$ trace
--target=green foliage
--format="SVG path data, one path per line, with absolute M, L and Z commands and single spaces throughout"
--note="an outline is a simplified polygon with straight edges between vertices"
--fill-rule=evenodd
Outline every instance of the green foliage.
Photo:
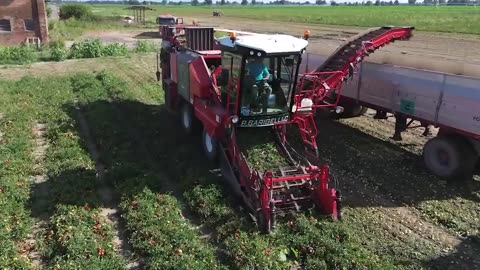
M 115 43 L 111 43 L 103 48 L 103 53 L 102 51 L 103 56 L 127 56 L 128 54 L 128 49 L 126 45 L 124 44 Z
M 145 53 L 150 52 L 154 52 L 156 51 L 156 47 L 154 43 L 150 41 L 138 40 L 136 44 L 135 52 Z
M 90 7 L 90 6 L 82 4 L 65 4 L 60 6 L 59 15 L 59 16 L 61 20 L 66 20 L 72 18 L 74 18 L 78 20 L 87 20 L 92 19 L 93 15 L 92 11 Z
M 309 218 L 304 215 L 300 215 L 288 222 L 280 229 L 278 241 L 284 245 L 289 247 L 291 257 L 298 261 L 308 269 L 358 269 L 362 268 L 371 269 L 388 269 L 392 268 L 389 261 L 382 260 L 361 247 L 355 240 L 347 229 L 338 222 L 322 221 L 312 217 Z
M 50 56 L 52 60 L 57 61 L 62 61 L 66 59 L 67 59 L 68 55 L 67 49 L 59 47 L 55 46 L 55 47 L 50 48 Z
M 262 174 L 266 170 L 275 170 L 280 167 L 287 166 L 289 163 L 279 151 L 274 141 L 274 136 L 270 128 L 258 128 L 256 129 L 245 129 L 240 131 L 238 135 L 238 144 L 244 153 L 247 160 L 252 167 L 256 169 Z
M 124 269 L 125 263 L 116 253 L 113 247 L 112 242 L 113 238 L 111 225 L 105 219 L 101 217 L 99 211 L 95 209 L 90 209 L 81 207 L 60 205 L 51 220 L 51 227 L 48 234 L 46 243 L 53 249 L 47 255 L 51 260 L 51 267 L 57 266 L 61 269 L 92 269 Z
M 103 54 L 103 47 L 102 43 L 100 39 L 93 39 L 89 40 L 85 40 L 73 43 L 70 49 L 70 54 L 69 58 L 94 58 L 101 57 Z
M 100 39 L 90 39 L 76 42 L 72 45 L 70 49 L 70 53 L 69 58 L 95 58 L 105 56 L 124 56 L 128 55 L 128 48 L 123 44 L 113 43 L 106 46 L 103 45 Z
M 212 223 L 218 223 L 226 220 L 229 216 L 233 215 L 232 209 L 226 206 L 226 202 L 220 189 L 215 185 L 212 184 L 207 186 L 197 185 L 191 190 L 185 193 L 185 196 L 190 207 L 196 213 L 201 216 L 201 218 L 207 222 Z
M 35 49 L 25 45 L 21 45 L 23 46 L 0 47 L 0 64 L 27 64 L 37 61 L 37 56 L 35 53 Z
M 262 269 L 281 270 L 288 269 L 293 266 L 293 262 L 287 259 L 287 254 L 290 252 L 286 246 L 277 245 L 273 242 L 273 238 L 266 237 L 256 234 L 238 233 L 227 238 L 225 242 L 227 255 L 232 259 L 232 262 L 236 269 Z

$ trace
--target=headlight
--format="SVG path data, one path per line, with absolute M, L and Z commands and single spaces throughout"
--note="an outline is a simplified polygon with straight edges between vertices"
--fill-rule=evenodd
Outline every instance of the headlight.
M 235 115 L 231 117 L 231 120 L 233 124 L 234 124 L 238 123 L 239 119 L 239 117 Z

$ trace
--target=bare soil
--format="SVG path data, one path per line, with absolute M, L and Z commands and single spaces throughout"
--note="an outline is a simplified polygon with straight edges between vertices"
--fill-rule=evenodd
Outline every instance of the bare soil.
M 38 173 L 30 178 L 33 182 L 32 207 L 33 215 L 39 218 L 34 225 L 32 232 L 26 242 L 26 243 L 30 248 L 27 255 L 31 261 L 33 266 L 38 267 L 43 266 L 42 258 L 37 246 L 36 238 L 38 235 L 42 235 L 45 231 L 47 227 L 48 219 L 47 207 L 45 207 L 49 201 L 47 201 L 49 194 L 49 187 L 45 184 L 48 178 L 44 171 L 44 159 L 49 146 L 46 138 L 47 132 L 47 126 L 42 123 L 36 123 L 32 129 L 32 131 L 34 138 L 34 150 L 32 154 L 34 161 L 34 170 Z
M 121 43 L 125 44 L 129 48 L 135 48 L 137 41 L 144 39 L 148 39 L 153 42 L 159 46 L 161 40 L 158 34 L 158 32 L 151 29 L 147 29 L 143 30 L 127 30 L 121 31 L 117 30 L 101 31 L 89 31 L 84 34 L 80 39 L 93 39 L 97 38 L 102 40 L 105 44 L 114 43 Z M 66 42 L 66 46 L 70 47 L 73 41 Z
M 424 32 L 414 31 L 414 36 L 408 41 L 398 41 L 380 49 L 366 59 L 367 62 L 374 62 L 382 64 L 388 64 L 435 71 L 480 78 L 480 37 L 476 35 Z M 286 23 L 271 21 L 261 21 L 237 18 L 219 17 L 199 17 L 195 18 L 185 18 L 186 23 L 195 19 L 201 26 L 212 26 L 216 28 L 227 29 L 257 33 L 288 34 L 300 37 L 306 29 L 312 31 L 307 52 L 325 55 L 329 55 L 343 42 L 351 37 L 367 30 L 368 28 L 295 23 Z

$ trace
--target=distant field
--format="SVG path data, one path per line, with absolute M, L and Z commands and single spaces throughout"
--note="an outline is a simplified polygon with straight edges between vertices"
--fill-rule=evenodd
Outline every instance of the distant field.
M 359 7 L 325 7 L 307 6 L 297 7 L 287 6 L 283 7 L 259 6 L 252 7 L 234 6 L 221 7 L 213 6 L 209 7 L 175 6 L 149 6 L 156 11 L 146 11 L 147 19 L 151 21 L 158 15 L 168 13 L 191 18 L 211 16 L 213 10 L 221 10 L 225 17 L 248 18 L 252 19 L 288 22 L 298 22 L 318 24 L 368 27 L 386 25 L 408 25 L 415 26 L 417 30 L 423 31 L 446 32 L 476 34 L 480 34 L 480 8 L 470 7 L 446 7 L 409 6 Z M 133 11 L 125 10 L 126 6 L 118 5 L 96 5 L 92 7 L 97 15 L 114 16 L 132 15 Z

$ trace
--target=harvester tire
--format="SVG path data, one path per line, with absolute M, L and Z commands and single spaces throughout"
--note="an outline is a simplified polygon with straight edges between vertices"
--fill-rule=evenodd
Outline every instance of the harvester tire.
M 218 157 L 218 145 L 217 140 L 209 135 L 205 128 L 204 128 L 202 136 L 202 144 L 204 151 L 205 154 L 208 159 L 212 161 L 216 161 Z
M 272 232 L 271 219 L 267 222 L 261 210 L 258 210 L 256 216 L 256 220 L 259 231 L 265 234 L 269 234 Z
M 436 175 L 442 177 L 449 179 L 451 181 L 460 182 L 472 177 L 474 171 L 477 159 L 475 159 L 475 153 L 465 140 L 459 137 L 449 136 L 431 138 L 424 146 L 423 153 L 423 159 L 425 164 L 430 171 Z
M 188 103 L 184 103 L 181 110 L 181 114 L 180 119 L 182 128 L 185 132 L 186 134 L 190 135 L 194 133 L 199 130 L 200 126 L 201 126 L 199 121 L 194 115 L 192 106 Z

